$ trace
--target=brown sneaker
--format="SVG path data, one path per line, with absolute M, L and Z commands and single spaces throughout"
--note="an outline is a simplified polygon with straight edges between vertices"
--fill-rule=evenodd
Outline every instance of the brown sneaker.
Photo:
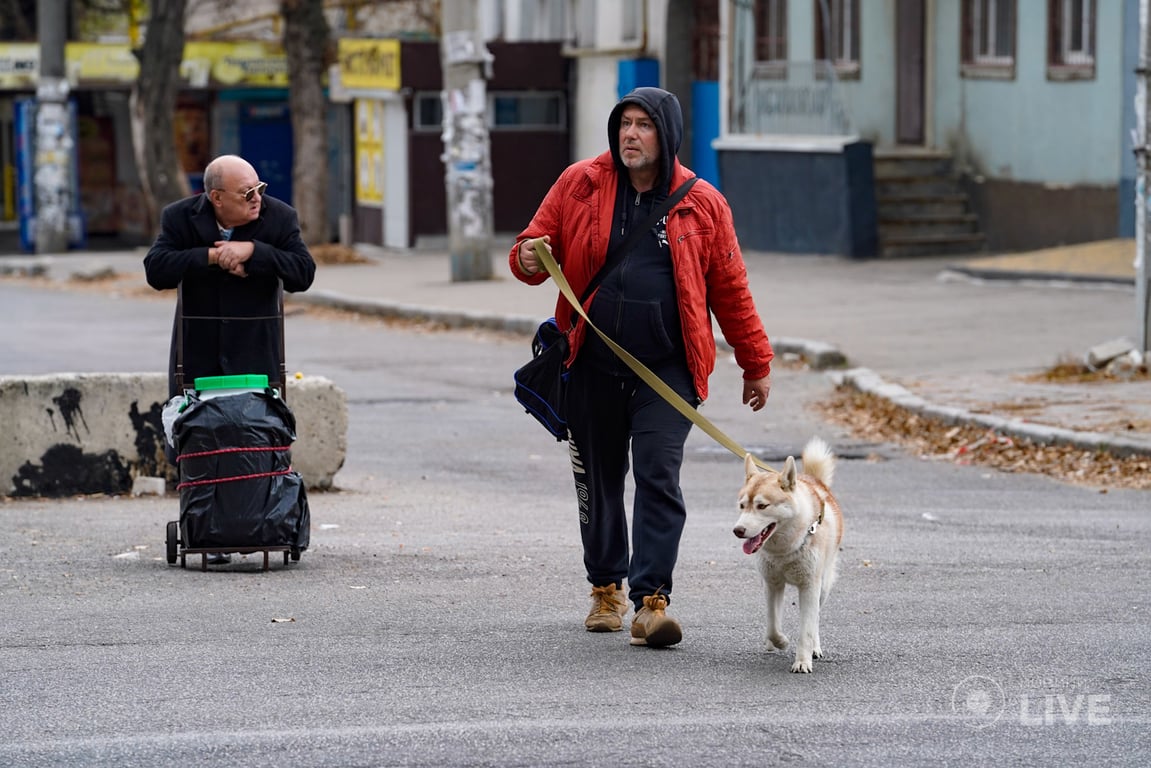
M 584 624 L 589 632 L 613 632 L 622 630 L 622 618 L 628 611 L 628 602 L 623 591 L 614 584 L 603 586 L 593 586 L 591 591 L 592 605 Z
M 666 615 L 667 600 L 665 596 L 659 594 L 643 597 L 643 606 L 636 614 L 631 625 L 631 635 L 630 644 L 635 645 L 644 645 L 652 647 L 663 647 L 673 645 L 680 642 L 682 638 L 682 630 L 678 622 Z

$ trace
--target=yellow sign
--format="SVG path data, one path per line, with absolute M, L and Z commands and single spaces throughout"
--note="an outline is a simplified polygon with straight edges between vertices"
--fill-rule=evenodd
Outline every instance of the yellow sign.
M 398 91 L 400 87 L 400 41 L 393 39 L 353 39 L 341 38 L 338 42 L 338 60 L 341 86 L 348 89 L 361 89 Z
M 139 75 L 139 62 L 127 45 L 120 45 L 89 43 L 67 43 L 65 50 L 66 69 L 70 83 L 77 83 L 82 80 L 90 80 L 118 82 L 134 82 Z
M 372 99 L 354 99 L 356 175 L 355 189 L 356 199 L 359 204 L 381 208 L 384 201 L 384 152 L 383 103 Z
M 39 69 L 39 44 L 11 43 L 0 45 L 0 88 L 7 89 L 22 89 L 35 88 L 38 81 Z
M 229 86 L 235 85 L 279 87 L 288 87 L 287 59 L 280 46 L 258 42 L 229 43 L 225 42 L 190 42 L 185 45 L 181 74 L 187 78 L 191 87 L 205 87 L 210 84 Z
M 202 88 L 236 86 L 286 88 L 289 84 L 287 58 L 279 44 L 257 42 L 189 42 L 185 46 L 179 73 L 189 88 Z M 73 87 L 134 83 L 139 75 L 139 63 L 126 43 L 66 43 L 65 64 L 67 76 Z M 0 43 L 0 90 L 18 90 L 35 89 L 39 81 L 40 53 L 38 44 L 16 43 Z

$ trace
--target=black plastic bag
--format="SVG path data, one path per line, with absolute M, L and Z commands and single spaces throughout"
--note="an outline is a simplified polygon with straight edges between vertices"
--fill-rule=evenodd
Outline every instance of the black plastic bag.
M 549 318 L 540 325 L 532 341 L 532 359 L 514 372 L 513 378 L 515 383 L 514 395 L 517 401 L 559 441 L 567 440 L 565 399 L 566 383 L 568 372 L 565 365 L 570 349 L 568 337 L 558 327 L 554 318 Z
M 310 541 L 310 516 L 302 477 L 291 468 L 290 444 L 295 440 L 295 417 L 285 403 L 275 393 L 254 392 L 202 399 L 193 398 L 172 429 L 178 455 L 180 503 L 180 529 L 184 545 L 187 549 L 241 547 L 286 546 L 303 551 Z

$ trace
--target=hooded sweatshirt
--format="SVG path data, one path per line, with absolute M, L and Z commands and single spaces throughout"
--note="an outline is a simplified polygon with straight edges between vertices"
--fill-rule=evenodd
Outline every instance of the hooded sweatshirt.
M 622 256 L 619 265 L 610 271 L 596 293 L 589 312 L 592 322 L 633 355 L 650 367 L 684 359 L 684 339 L 679 314 L 674 271 L 667 238 L 666 214 Z M 633 228 L 642 226 L 654 208 L 670 195 L 669 182 L 682 135 L 682 114 L 678 100 L 673 94 L 658 88 L 644 87 L 632 91 L 613 108 L 608 120 L 609 147 L 619 175 L 609 248 L 615 248 L 627 238 Z M 623 112 L 631 104 L 645 110 L 656 128 L 660 170 L 654 188 L 641 193 L 632 186 L 620 153 L 620 129 Z M 620 375 L 630 375 L 630 369 L 596 334 L 588 337 L 584 354 L 589 363 L 603 370 Z

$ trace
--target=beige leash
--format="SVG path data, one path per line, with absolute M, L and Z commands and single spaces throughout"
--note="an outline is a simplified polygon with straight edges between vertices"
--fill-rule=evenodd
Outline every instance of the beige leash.
M 558 265 L 540 238 L 533 240 L 533 249 L 544 268 L 556 284 L 563 295 L 596 334 L 646 383 L 678 411 L 742 461 L 748 452 L 687 402 L 647 367 L 594 325 L 579 302 Z M 761 468 L 774 473 L 779 472 L 753 455 L 753 461 Z

